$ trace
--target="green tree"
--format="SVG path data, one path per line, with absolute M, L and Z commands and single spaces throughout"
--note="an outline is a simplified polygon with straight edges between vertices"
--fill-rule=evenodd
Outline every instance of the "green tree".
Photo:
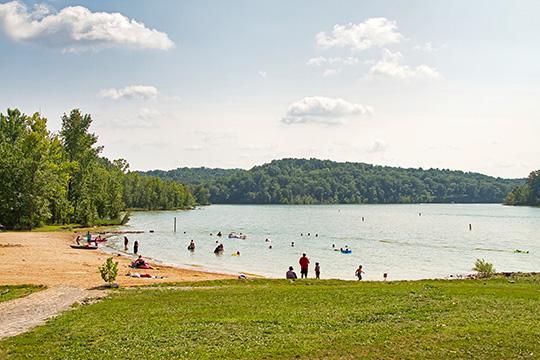
M 112 257 L 108 257 L 106 261 L 99 269 L 102 279 L 110 285 L 116 280 L 118 273 L 118 262 L 114 262 Z
M 32 116 L 23 115 L 17 110 L 8 109 L 7 116 L 0 114 L 0 181 L 2 185 L 0 189 L 0 219 L 10 228 L 30 229 L 35 226 L 42 224 L 55 216 L 63 216 L 68 207 L 64 189 L 68 179 L 70 164 L 63 162 L 62 151 L 58 139 L 47 131 L 47 120 L 36 113 Z

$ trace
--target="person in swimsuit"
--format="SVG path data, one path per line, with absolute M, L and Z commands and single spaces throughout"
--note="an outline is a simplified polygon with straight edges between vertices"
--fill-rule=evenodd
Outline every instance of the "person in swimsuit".
M 363 268 L 360 264 L 355 273 L 355 275 L 358 279 L 359 281 L 362 280 L 362 274 L 366 274 L 365 273 L 362 269 Z

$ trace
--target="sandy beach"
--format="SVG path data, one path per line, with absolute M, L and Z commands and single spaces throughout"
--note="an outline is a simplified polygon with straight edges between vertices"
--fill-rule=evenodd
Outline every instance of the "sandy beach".
M 111 255 L 100 250 L 82 250 L 72 249 L 69 245 L 74 243 L 74 234 L 65 232 L 7 232 L 0 234 L 0 284 L 5 285 L 30 284 L 38 284 L 48 286 L 68 285 L 85 288 L 91 288 L 104 284 L 97 269 Z M 114 256 L 115 260 L 119 262 L 119 274 L 116 282 L 123 286 L 143 285 L 167 282 L 194 281 L 233 278 L 231 275 L 192 270 L 151 264 L 157 269 L 142 270 L 129 268 L 131 259 L 125 256 Z M 165 277 L 162 279 L 135 278 L 124 275 L 129 272 L 147 273 Z

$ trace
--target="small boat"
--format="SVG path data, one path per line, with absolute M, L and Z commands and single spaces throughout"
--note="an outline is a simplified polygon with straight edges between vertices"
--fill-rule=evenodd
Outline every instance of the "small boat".
M 70 245 L 71 248 L 76 249 L 93 250 L 99 249 L 98 248 L 98 246 L 84 245 Z
M 352 252 L 352 250 L 348 249 L 342 249 L 340 250 L 342 254 L 351 254 Z

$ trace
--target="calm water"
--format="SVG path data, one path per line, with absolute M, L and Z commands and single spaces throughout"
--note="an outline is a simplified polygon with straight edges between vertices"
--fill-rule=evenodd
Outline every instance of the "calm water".
M 135 239 L 139 241 L 141 254 L 169 264 L 236 273 L 242 272 L 281 278 L 291 264 L 299 274 L 298 259 L 304 251 L 313 263 L 320 262 L 323 278 L 354 279 L 354 271 L 359 264 L 363 264 L 367 279 L 380 280 L 384 272 L 389 273 L 389 279 L 409 279 L 447 277 L 452 274 L 465 274 L 470 272 L 476 258 L 483 258 L 493 263 L 498 271 L 540 271 L 540 208 L 508 207 L 500 205 L 338 205 L 318 206 L 244 205 L 214 205 L 191 211 L 135 212 L 125 230 L 155 230 L 150 233 L 128 235 L 131 247 Z M 228 239 L 226 235 L 232 231 L 247 234 L 247 240 Z M 213 255 L 217 239 L 224 244 L 225 251 L 222 256 Z M 353 254 L 343 254 L 332 250 L 332 243 L 338 248 L 348 245 Z M 193 254 L 185 248 L 191 239 L 195 240 L 197 247 Z M 122 239 L 116 238 L 110 242 L 113 248 L 122 249 Z M 173 219 L 177 216 L 177 232 L 173 233 Z M 529 254 L 514 253 L 515 249 L 528 250 Z M 221 230 L 224 236 L 219 239 L 215 234 Z M 232 256 L 238 249 L 242 256 Z M 264 242 L 267 237 L 271 243 Z

